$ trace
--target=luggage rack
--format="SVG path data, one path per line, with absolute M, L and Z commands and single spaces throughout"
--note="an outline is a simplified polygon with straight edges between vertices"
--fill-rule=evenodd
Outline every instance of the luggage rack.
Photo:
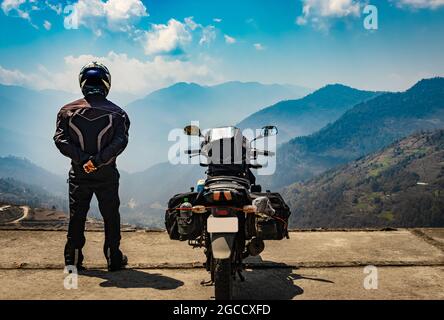
M 209 186 L 209 185 L 227 182 L 232 183 L 236 183 L 240 184 L 248 189 L 250 188 L 250 183 L 247 179 L 239 177 L 233 176 L 220 176 L 218 177 L 212 177 L 208 178 L 205 182 L 205 186 Z

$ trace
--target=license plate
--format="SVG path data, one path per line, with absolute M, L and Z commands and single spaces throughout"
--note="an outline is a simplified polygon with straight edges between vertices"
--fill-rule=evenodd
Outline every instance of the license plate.
M 207 231 L 210 233 L 237 233 L 238 231 L 238 218 L 234 217 L 214 217 L 210 216 L 207 220 Z

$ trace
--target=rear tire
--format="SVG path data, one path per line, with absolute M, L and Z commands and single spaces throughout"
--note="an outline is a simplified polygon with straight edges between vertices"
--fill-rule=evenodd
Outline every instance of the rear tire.
M 214 274 L 215 296 L 215 300 L 232 300 L 233 284 L 233 279 L 231 269 L 231 259 L 214 259 Z

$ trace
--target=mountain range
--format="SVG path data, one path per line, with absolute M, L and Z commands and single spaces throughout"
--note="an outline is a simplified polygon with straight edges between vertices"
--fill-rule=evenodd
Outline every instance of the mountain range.
M 297 183 L 285 188 L 283 194 L 291 208 L 292 214 L 290 223 L 292 227 L 306 228 L 321 227 L 326 228 L 381 227 L 414 227 L 418 226 L 429 227 L 444 226 L 444 129 L 432 132 L 417 133 L 392 144 L 381 151 L 376 152 L 336 169 L 327 172 L 305 183 Z
M 228 82 L 219 85 L 211 86 L 203 86 L 193 83 L 178 83 L 174 85 L 154 92 L 145 97 L 130 104 L 126 109 L 131 120 L 130 138 L 130 144 L 122 159 L 131 171 L 141 171 L 154 164 L 168 161 L 168 150 L 175 141 L 168 141 L 169 132 L 177 128 L 180 135 L 183 127 L 197 120 L 202 129 L 220 126 L 234 125 L 245 117 L 258 110 L 265 105 L 277 102 L 284 99 L 299 98 L 310 92 L 308 89 L 295 86 L 283 85 L 268 85 L 252 82 Z
M 130 172 L 142 171 L 156 163 L 167 161 L 167 150 L 173 142 L 168 141 L 168 133 L 175 128 L 182 128 L 193 120 L 199 120 L 203 126 L 213 126 L 221 124 L 234 124 L 244 117 L 266 105 L 285 99 L 301 97 L 311 91 L 301 87 L 286 85 L 267 85 L 256 83 L 229 82 L 214 86 L 202 86 L 192 83 L 180 83 L 148 94 L 145 98 L 135 101 L 124 108 L 131 118 L 130 141 L 128 149 L 119 159 L 120 166 Z M 37 91 L 16 86 L 0 85 L 0 156 L 12 155 L 29 158 L 47 170 L 62 174 L 69 166 L 69 161 L 61 156 L 51 140 L 55 129 L 56 115 L 62 105 L 80 98 L 80 95 L 51 90 Z
M 264 126 L 272 124 L 277 126 L 279 130 L 278 143 L 282 143 L 296 137 L 309 135 L 315 132 L 338 119 L 345 112 L 357 104 L 375 97 L 381 93 L 377 92 L 363 91 L 338 84 L 333 85 L 328 85 L 300 99 L 283 101 L 254 113 L 239 123 L 238 127 L 243 128 L 261 128 Z
M 293 226 L 339 226 L 341 221 L 348 226 L 381 225 L 408 225 L 407 220 L 412 219 L 416 225 L 437 225 L 440 221 L 419 211 L 417 219 L 399 214 L 400 203 L 396 208 L 387 204 L 385 197 L 398 191 L 389 189 L 391 178 L 399 182 L 399 190 L 414 199 L 439 207 L 441 202 L 429 202 L 427 193 L 421 193 L 417 198 L 412 195 L 419 190 L 411 184 L 423 179 L 420 173 L 401 172 L 405 165 L 416 167 L 422 161 L 410 157 L 414 148 L 406 147 L 414 136 L 392 148 L 403 150 L 402 156 L 378 156 L 382 149 L 416 132 L 444 129 L 444 78 L 433 78 L 420 81 L 407 91 L 394 93 L 361 91 L 341 85 L 328 85 L 300 99 L 286 100 L 261 110 L 251 105 L 250 115 L 240 122 L 240 126 L 252 126 L 259 127 L 265 124 L 277 124 L 283 137 L 277 152 L 277 169 L 274 175 L 257 177 L 264 189 L 282 190 L 294 213 L 292 220 Z M 127 107 L 133 122 L 130 145 L 124 156 L 119 159 L 119 163 L 132 163 L 133 168 L 145 168 L 131 173 L 121 170 L 121 211 L 124 222 L 143 225 L 162 226 L 164 208 L 168 199 L 175 193 L 185 192 L 205 175 L 203 167 L 162 163 L 144 167 L 147 157 L 154 163 L 162 158 L 169 142 L 158 138 L 168 134 L 165 128 L 180 127 L 186 125 L 181 120 L 213 114 L 214 119 L 206 119 L 202 128 L 207 124 L 233 118 L 238 114 L 230 102 L 221 109 L 221 101 L 234 101 L 227 92 L 218 87 L 208 87 L 181 83 L 169 88 L 155 92 Z M 0 158 L 0 178 L 13 178 L 22 183 L 45 187 L 46 191 L 66 195 L 67 186 L 62 175 L 54 175 L 20 158 Z M 1 154 L 16 154 L 14 148 L 20 149 L 20 142 L 29 132 L 2 120 L 0 127 L 2 137 Z M 439 136 L 424 133 L 418 141 L 433 141 L 428 144 L 424 142 L 419 149 L 427 148 L 425 168 L 443 168 L 439 157 L 442 146 Z M 54 148 L 53 155 L 59 157 L 55 166 L 48 160 L 50 171 L 58 172 L 55 168 L 64 168 L 58 163 L 69 163 Z M 15 112 L 24 112 L 35 106 L 22 103 Z M 48 136 L 46 142 L 33 139 L 35 149 L 40 142 L 52 147 L 52 142 Z M 442 189 L 438 174 L 428 181 Z M 0 104 L 0 112 L 6 114 L 13 121 L 15 114 L 8 114 L 4 104 Z M 362 163 L 356 160 L 366 156 L 371 157 Z M 53 120 L 54 114 L 47 109 L 47 116 Z M 380 185 L 382 189 L 372 189 L 375 183 Z M 365 171 L 367 167 L 373 168 L 370 175 Z M 319 207 L 314 204 L 318 196 L 320 200 Z M 43 151 L 37 159 L 46 158 Z M 331 209 L 334 214 L 326 213 L 325 208 Z M 208 96 L 218 96 L 217 102 Z M 347 198 L 346 194 L 354 194 L 353 198 Z M 228 88 L 239 83 L 228 83 Z M 210 104 L 197 104 L 205 100 Z M 30 159 L 39 164 L 33 157 L 31 152 Z M 348 178 L 350 185 L 343 185 Z M 167 108 L 176 102 L 175 108 Z M 294 134 L 294 138 L 284 142 Z M 370 160 L 381 158 L 390 160 Z M 241 84 L 248 87 L 253 84 Z M 27 145 L 21 147 L 26 151 Z
M 417 131 L 439 129 L 444 127 L 444 78 L 434 78 L 420 81 L 405 92 L 391 93 L 384 93 L 374 98 L 358 104 L 349 110 L 336 121 L 310 136 L 295 138 L 284 144 L 277 150 L 277 170 L 273 176 L 264 178 L 262 182 L 277 188 L 291 184 L 295 182 L 307 180 L 329 169 L 380 149 L 399 139 Z
M 366 92 L 338 85 L 327 86 L 316 91 L 309 96 L 314 105 L 322 105 L 315 100 L 319 93 L 319 101 L 327 101 L 326 96 L 347 102 L 350 96 L 363 98 L 354 106 L 349 108 L 338 120 L 309 136 L 296 138 L 282 145 L 277 152 L 277 172 L 271 177 L 257 177 L 265 189 L 276 189 L 301 181 L 309 179 L 328 170 L 378 150 L 392 143 L 398 139 L 420 130 L 444 129 L 444 78 L 436 78 L 421 81 L 405 92 L 387 93 Z M 187 191 L 200 178 L 204 177 L 204 170 L 197 166 L 174 166 L 165 163 L 148 169 L 134 176 L 140 178 L 137 183 L 133 178 L 128 179 L 127 190 L 134 201 L 132 211 L 137 212 L 148 211 L 162 215 L 162 207 L 174 193 Z M 156 186 L 152 193 L 143 193 L 143 183 Z M 291 197 L 286 191 L 286 200 L 294 202 L 297 197 Z M 314 107 L 313 114 L 319 113 L 320 108 Z M 271 113 L 268 118 L 271 123 L 275 123 Z M 296 101 L 307 100 L 304 98 Z
M 7 157 L 0 157 L 0 178 L 11 178 L 18 181 L 21 181 L 29 185 L 33 185 L 38 186 L 46 192 L 58 196 L 65 196 L 68 186 L 67 181 L 63 177 L 50 172 L 36 165 L 32 162 L 24 158 L 9 156 Z
M 197 180 L 205 177 L 205 169 L 195 165 L 174 165 L 165 162 L 153 166 L 147 169 L 122 178 L 122 202 L 132 204 L 126 210 L 140 216 L 144 212 L 148 211 L 162 215 L 162 210 L 170 197 L 175 193 L 183 192 L 196 184 Z M 334 120 L 334 115 L 338 116 L 357 103 L 376 97 L 380 93 L 363 91 L 340 85 L 329 85 L 314 92 L 306 97 L 300 99 L 284 101 L 274 106 L 264 109 L 270 111 L 276 110 L 276 115 L 272 112 L 267 117 L 271 124 L 277 124 L 280 130 L 278 137 L 283 133 L 279 124 L 281 119 L 286 118 L 287 124 L 286 128 L 290 131 L 296 131 L 301 124 L 309 128 L 309 123 L 315 121 L 314 119 L 325 119 Z M 251 124 L 251 119 L 255 119 L 255 114 L 261 114 L 261 110 L 240 123 L 249 123 L 255 128 L 259 128 L 263 125 L 259 123 Z M 282 113 L 281 105 L 285 106 L 286 116 Z M 290 124 L 295 123 L 293 128 Z

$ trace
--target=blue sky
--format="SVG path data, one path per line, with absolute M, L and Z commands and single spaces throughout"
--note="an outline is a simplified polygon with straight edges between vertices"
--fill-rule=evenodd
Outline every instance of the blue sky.
M 20 85 L 37 89 L 53 89 L 78 92 L 77 73 L 83 64 L 94 59 L 102 61 L 110 67 L 113 77 L 113 90 L 119 94 L 128 94 L 134 97 L 144 96 L 151 91 L 179 81 L 191 81 L 208 85 L 233 80 L 296 84 L 315 89 L 329 83 L 342 83 L 363 89 L 382 90 L 404 90 L 421 78 L 444 74 L 444 0 L 282 0 L 278 1 L 254 0 L 193 1 L 179 0 L 78 0 L 67 2 L 47 0 L 0 0 L 0 83 Z M 362 25 L 366 15 L 361 12 L 368 3 L 378 8 L 378 30 L 368 30 Z M 77 22 L 75 29 L 65 29 L 65 21 Z

